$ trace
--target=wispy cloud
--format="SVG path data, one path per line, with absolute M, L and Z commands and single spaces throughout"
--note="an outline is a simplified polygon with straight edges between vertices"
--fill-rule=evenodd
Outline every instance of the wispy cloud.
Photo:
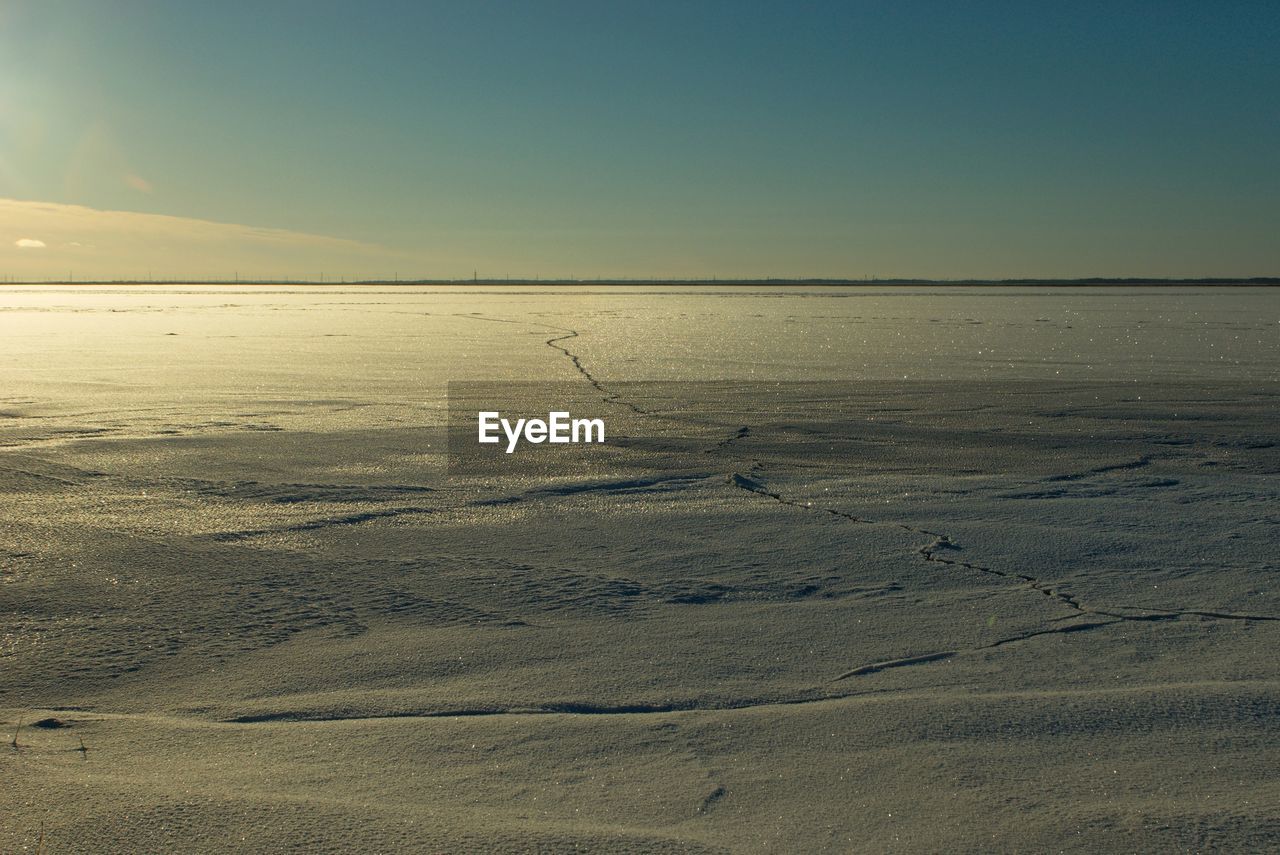
M 124 182 L 130 187 L 140 192 L 150 194 L 153 192 L 153 186 L 151 182 L 136 173 L 129 172 L 124 175 Z
M 4 246 L 3 236 L 8 233 L 11 253 L 0 252 L 0 274 L 15 277 L 62 277 L 73 268 L 77 277 L 132 278 L 149 274 L 179 278 L 228 278 L 237 273 L 244 277 L 315 276 L 325 271 L 331 276 L 380 276 L 427 267 L 422 257 L 359 241 L 295 231 L 181 217 L 95 209 L 84 206 L 0 198 L 0 247 Z

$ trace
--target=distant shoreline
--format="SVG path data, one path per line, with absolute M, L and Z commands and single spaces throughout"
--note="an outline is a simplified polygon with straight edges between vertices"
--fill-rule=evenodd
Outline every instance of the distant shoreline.
M 1171 287 L 1280 286 L 1280 277 L 1254 277 L 1250 278 L 1202 278 L 1180 279 L 1126 278 L 1032 279 L 693 279 L 448 279 L 364 279 L 347 281 L 288 279 L 216 280 L 210 279 L 119 280 L 3 281 L 0 286 L 162 286 L 185 285 L 227 286 L 305 286 L 322 287 L 385 286 L 400 287 L 431 286 L 436 287 L 521 286 L 698 287 L 843 287 L 888 286 L 1084 287 L 1111 286 Z

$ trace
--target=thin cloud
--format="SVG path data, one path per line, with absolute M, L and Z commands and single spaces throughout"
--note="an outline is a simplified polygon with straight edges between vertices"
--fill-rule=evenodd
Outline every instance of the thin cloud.
M 41 229 L 66 238 L 71 242 L 93 235 L 108 235 L 124 240 L 153 244 L 171 241 L 229 242 L 256 245 L 323 247 L 348 251 L 371 252 L 385 251 L 382 247 L 357 241 L 282 229 L 268 228 L 166 215 L 97 209 L 76 205 L 7 199 L 0 199 L 0 228 L 21 222 L 39 225 Z M 43 240 L 34 242 L 45 247 Z M 23 238 L 19 243 L 35 239 Z
M 132 188 L 140 192 L 150 194 L 153 192 L 153 184 L 141 176 L 131 172 L 125 174 L 124 179 L 125 183 Z
M 348 239 L 287 230 L 164 215 L 96 209 L 77 205 L 0 198 L 0 234 L 22 235 L 8 252 L 0 252 L 0 265 L 7 275 L 40 278 L 65 276 L 73 269 L 77 277 L 136 278 L 155 276 L 226 278 L 260 276 L 316 277 L 323 274 L 336 278 L 347 276 L 389 277 L 393 272 L 426 269 L 429 263 L 419 254 Z

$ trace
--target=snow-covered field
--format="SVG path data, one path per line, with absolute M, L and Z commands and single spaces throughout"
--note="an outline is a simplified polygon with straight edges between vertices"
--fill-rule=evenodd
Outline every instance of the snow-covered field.
M 0 852 L 369 852 L 560 849 L 670 851 L 1260 851 L 1280 848 L 1280 288 L 910 288 L 458 287 L 9 287 L 0 292 L 0 709 L 6 745 L 0 752 Z M 468 380 L 564 391 L 632 442 L 590 466 L 536 457 L 506 473 L 448 465 L 446 384 Z

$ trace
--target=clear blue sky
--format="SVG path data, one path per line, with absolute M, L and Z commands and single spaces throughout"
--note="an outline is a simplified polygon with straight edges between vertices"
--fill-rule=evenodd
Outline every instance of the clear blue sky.
M 1133 3 L 775 2 L 184 2 L 21 0 L 0 5 L 0 198 L 0 269 L 127 275 L 158 264 L 176 275 L 307 274 L 400 275 L 759 276 L 1280 275 L 1280 3 Z M 215 224 L 288 230 L 272 239 Z M 176 220 L 114 214 L 163 214 Z

